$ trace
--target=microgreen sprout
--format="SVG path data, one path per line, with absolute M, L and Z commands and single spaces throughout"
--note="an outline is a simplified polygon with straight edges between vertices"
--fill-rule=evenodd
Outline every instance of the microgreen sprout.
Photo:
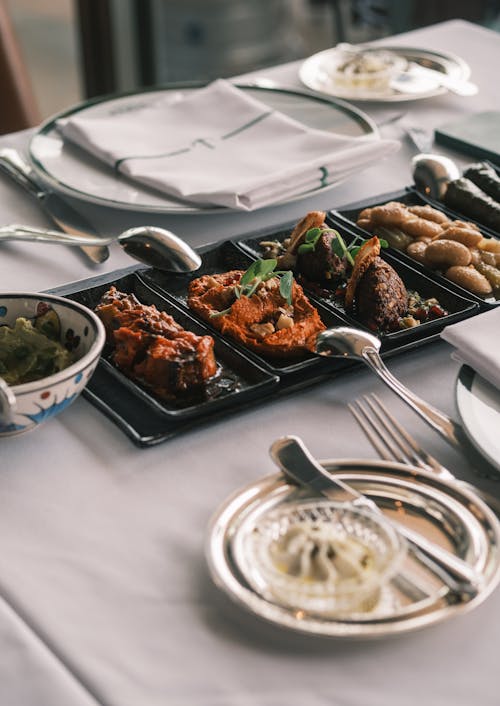
M 234 293 L 237 300 L 244 296 L 250 298 L 256 291 L 260 284 L 274 277 L 278 277 L 280 281 L 279 290 L 281 295 L 290 306 L 292 302 L 293 278 L 293 273 L 289 270 L 283 271 L 279 270 L 275 270 L 277 263 L 277 259 L 259 259 L 253 263 L 243 274 L 238 284 L 234 285 Z M 225 315 L 230 313 L 232 306 L 222 311 L 213 312 L 209 315 L 212 318 Z

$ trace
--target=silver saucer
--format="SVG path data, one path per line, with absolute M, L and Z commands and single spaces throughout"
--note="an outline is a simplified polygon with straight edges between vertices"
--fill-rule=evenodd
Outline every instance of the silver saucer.
M 483 501 L 471 492 L 417 468 L 392 462 L 346 459 L 339 461 L 321 461 L 325 467 L 333 466 L 342 469 L 334 474 L 376 501 L 384 511 L 466 560 L 484 576 L 484 584 L 477 596 L 467 602 L 452 592 L 409 554 L 396 578 L 389 583 L 378 606 L 368 614 L 354 614 L 341 619 L 289 608 L 266 598 L 251 588 L 239 571 L 235 548 L 243 544 L 234 540 L 240 532 L 251 532 L 261 513 L 300 497 L 311 498 L 308 492 L 287 484 L 281 474 L 262 478 L 231 496 L 217 512 L 209 526 L 206 548 L 206 557 L 213 580 L 234 602 L 261 618 L 280 627 L 312 635 L 342 638 L 371 639 L 413 631 L 465 613 L 480 605 L 500 582 L 500 525 L 495 515 Z
M 329 73 L 329 66 L 332 60 L 340 52 L 336 46 L 317 53 L 304 60 L 299 70 L 299 78 L 305 86 L 321 94 L 354 101 L 373 102 L 393 102 L 412 101 L 446 94 L 449 89 L 437 85 L 431 89 L 424 90 L 420 93 L 408 94 L 400 93 L 388 87 L 383 90 L 363 90 L 338 86 L 333 82 Z M 471 72 L 469 65 L 460 57 L 454 54 L 403 46 L 390 46 L 374 44 L 366 47 L 371 49 L 389 51 L 407 60 L 441 72 L 452 78 L 459 80 L 467 80 Z

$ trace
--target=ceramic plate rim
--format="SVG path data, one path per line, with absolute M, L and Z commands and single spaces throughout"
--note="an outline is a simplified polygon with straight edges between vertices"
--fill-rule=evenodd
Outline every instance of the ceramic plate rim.
M 164 206 L 155 204 L 135 203 L 117 200 L 85 192 L 65 183 L 49 172 L 34 151 L 37 140 L 55 132 L 55 124 L 57 120 L 79 113 L 89 108 L 128 98 L 133 99 L 143 95 L 172 91 L 192 90 L 207 85 L 204 83 L 176 83 L 96 97 L 79 103 L 48 118 L 30 138 L 28 153 L 31 164 L 38 177 L 54 191 L 59 192 L 69 197 L 96 205 L 144 213 L 175 214 L 203 214 L 240 213 L 235 209 L 214 206 L 204 208 L 181 203 Z M 379 139 L 380 135 L 375 121 L 363 111 L 339 97 L 320 95 L 316 92 L 292 87 L 271 87 L 238 80 L 234 85 L 242 89 L 292 95 L 312 101 L 320 101 L 332 109 L 346 114 L 363 127 L 364 135 Z M 265 207 L 270 208 L 296 202 L 312 194 L 322 193 L 338 185 L 342 179 L 332 184 L 315 189 Z
M 489 462 L 496 470 L 500 471 L 500 462 L 499 457 L 494 455 L 495 451 L 500 451 L 500 444 L 495 447 L 491 443 L 491 438 L 483 433 L 480 427 L 479 432 L 471 416 L 470 405 L 471 398 L 476 398 L 472 389 L 476 377 L 483 384 L 494 394 L 497 394 L 500 401 L 500 393 L 474 370 L 466 365 L 462 365 L 456 380 L 455 393 L 457 410 L 464 430 L 468 438 L 473 445 Z
M 310 78 L 308 74 L 311 68 L 315 69 L 317 64 L 325 57 L 336 51 L 338 47 L 333 47 L 312 55 L 303 61 L 299 69 L 299 78 L 306 87 L 322 95 L 348 100 L 363 102 L 394 102 L 411 101 L 434 97 L 448 93 L 448 89 L 440 86 L 435 89 L 417 94 L 403 94 L 398 93 L 392 94 L 376 93 L 372 95 L 358 94 L 354 91 L 343 91 L 339 93 L 316 87 L 315 78 Z M 380 44 L 367 45 L 367 48 L 384 50 L 403 55 L 418 56 L 430 56 L 443 59 L 447 62 L 455 65 L 457 69 L 456 77 L 466 80 L 470 77 L 471 69 L 467 62 L 459 56 L 452 53 L 435 51 L 430 49 Z

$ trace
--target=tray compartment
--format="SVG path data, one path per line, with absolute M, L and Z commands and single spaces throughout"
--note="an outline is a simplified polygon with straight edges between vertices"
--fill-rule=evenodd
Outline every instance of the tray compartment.
M 377 332 L 382 342 L 382 350 L 387 351 L 399 343 L 420 339 L 425 339 L 438 333 L 447 325 L 472 315 L 478 311 L 478 304 L 456 293 L 435 278 L 411 266 L 414 261 L 409 257 L 401 258 L 395 249 L 382 249 L 381 257 L 392 266 L 399 275 L 409 290 L 417 291 L 424 299 L 436 298 L 449 315 L 423 323 L 416 327 L 390 332 Z M 346 312 L 343 301 L 333 294 L 326 294 L 326 290 L 312 289 L 305 283 L 304 288 L 311 300 L 340 315 L 352 326 L 369 330 L 353 316 Z M 339 230 L 347 246 L 361 244 L 364 239 L 360 229 L 352 226 L 348 222 L 329 215 L 325 221 L 331 228 Z M 270 236 L 262 237 L 251 237 L 238 241 L 239 245 L 253 257 L 259 258 L 263 252 L 259 242 L 263 240 L 276 240 L 281 242 L 290 235 L 290 230 L 280 230 Z
M 151 286 L 173 298 L 183 307 L 187 307 L 187 289 L 190 281 L 204 275 L 220 273 L 235 269 L 246 270 L 256 257 L 249 254 L 232 241 L 226 241 L 201 252 L 202 258 L 202 265 L 198 271 L 190 275 L 172 275 L 152 269 L 145 271 L 142 275 L 145 281 Z M 325 359 L 306 352 L 303 357 L 292 360 L 282 360 L 270 358 L 265 358 L 246 348 L 241 344 L 228 337 L 224 337 L 232 345 L 243 351 L 262 366 L 279 376 L 300 376 L 304 370 L 313 370 L 312 374 L 320 373 L 325 367 Z M 324 306 L 311 296 L 313 303 L 318 310 L 322 320 L 327 328 L 347 324 L 348 320 L 338 312 Z M 213 335 L 223 336 L 207 322 L 203 322 Z M 349 363 L 339 360 L 334 363 L 336 368 L 341 369 Z M 332 361 L 326 361 L 328 369 L 332 369 Z M 192 316 L 197 316 L 193 311 Z
M 365 208 L 378 206 L 391 201 L 398 201 L 408 206 L 421 205 L 430 205 L 453 219 L 464 220 L 463 216 L 452 211 L 440 203 L 423 196 L 414 188 L 408 187 L 402 191 L 385 194 L 366 200 L 350 204 L 340 209 L 331 211 L 329 216 L 338 226 L 343 224 L 355 233 L 366 239 L 373 235 L 356 224 L 359 213 Z M 390 247 L 388 251 L 399 260 L 408 264 L 415 270 L 424 274 L 429 278 L 435 281 L 464 298 L 477 303 L 483 311 L 494 308 L 500 304 L 500 300 L 495 300 L 494 296 L 481 297 L 448 280 L 444 275 L 418 262 L 403 252 Z M 493 237 L 493 233 L 479 223 L 477 223 L 485 237 Z
M 99 395 L 99 387 L 114 386 L 132 397 L 161 417 L 179 420 L 212 413 L 227 406 L 240 405 L 253 398 L 267 394 L 278 385 L 278 379 L 241 353 L 219 338 L 214 337 L 215 343 L 214 350 L 219 370 L 217 375 L 207 383 L 205 390 L 195 392 L 191 395 L 179 395 L 173 401 L 157 398 L 151 390 L 130 379 L 112 363 L 112 348 L 106 345 L 99 364 L 101 384 L 92 378 L 89 388 Z M 171 315 L 184 328 L 200 335 L 208 335 L 207 329 L 176 304 L 149 287 L 143 280 L 140 273 L 132 273 L 119 278 L 112 278 L 108 281 L 83 289 L 65 292 L 67 296 L 93 309 L 112 284 L 120 291 L 134 294 L 141 303 L 155 306 Z

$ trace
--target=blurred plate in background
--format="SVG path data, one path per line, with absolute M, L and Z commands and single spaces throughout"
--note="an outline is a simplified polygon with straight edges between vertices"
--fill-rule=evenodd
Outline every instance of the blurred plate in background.
M 383 89 L 371 90 L 339 85 L 335 82 L 332 72 L 332 68 L 341 51 L 338 46 L 313 55 L 304 61 L 299 71 L 299 76 L 304 85 L 313 90 L 330 96 L 334 96 L 350 100 L 393 102 L 415 100 L 437 96 L 447 93 L 447 89 L 437 84 L 424 89 L 421 93 L 403 94 L 388 87 Z M 467 63 L 459 56 L 415 48 L 372 45 L 369 50 L 391 52 L 409 62 L 414 62 L 422 66 L 439 71 L 457 80 L 465 80 L 469 78 L 471 72 Z

